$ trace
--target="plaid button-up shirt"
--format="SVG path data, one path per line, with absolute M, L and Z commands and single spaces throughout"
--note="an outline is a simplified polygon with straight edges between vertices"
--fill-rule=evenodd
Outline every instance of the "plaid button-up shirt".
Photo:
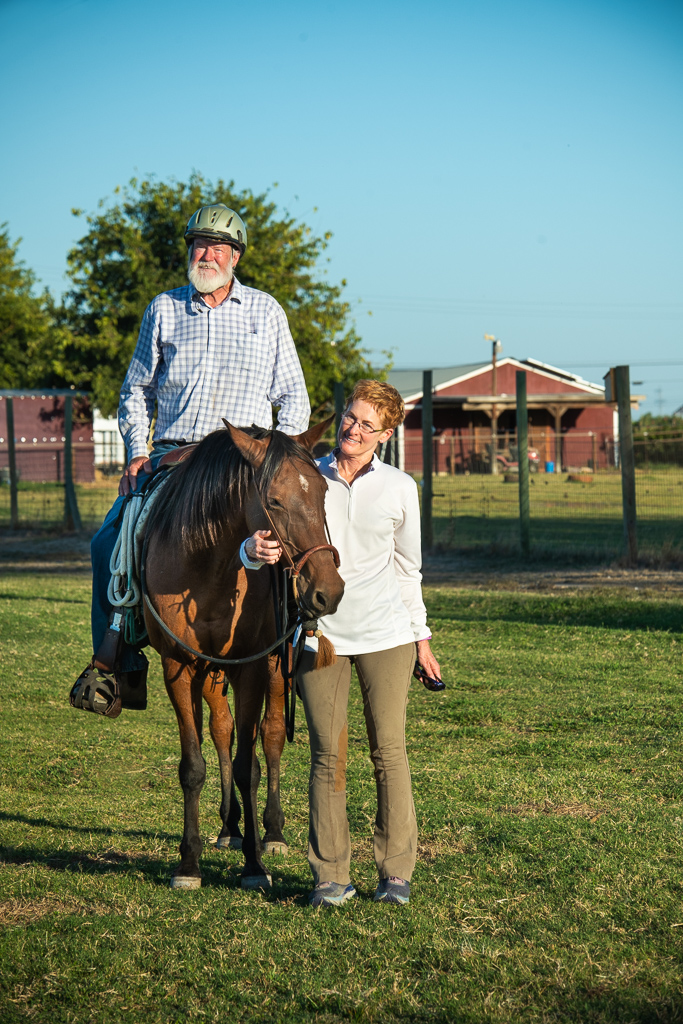
M 147 454 L 150 425 L 156 400 L 158 413 L 153 439 L 197 441 L 222 425 L 223 416 L 234 425 L 272 427 L 272 405 L 279 406 L 278 429 L 293 435 L 305 431 L 311 411 L 303 375 L 284 311 L 275 299 L 264 292 L 244 286 L 235 278 L 228 298 L 218 307 L 211 309 L 190 285 L 162 293 L 155 298 L 145 311 L 136 348 L 122 388 L 119 407 L 119 426 L 130 459 Z

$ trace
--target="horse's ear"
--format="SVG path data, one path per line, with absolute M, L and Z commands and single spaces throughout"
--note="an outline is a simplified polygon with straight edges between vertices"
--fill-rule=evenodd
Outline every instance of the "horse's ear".
M 243 456 L 255 469 L 259 469 L 264 461 L 269 442 L 251 437 L 249 434 L 230 424 L 227 420 L 223 418 L 223 422 L 228 430 L 235 445 Z
M 329 427 L 335 421 L 335 414 L 332 414 L 330 417 L 310 428 L 305 432 L 293 438 L 305 448 L 311 451 L 320 440 Z

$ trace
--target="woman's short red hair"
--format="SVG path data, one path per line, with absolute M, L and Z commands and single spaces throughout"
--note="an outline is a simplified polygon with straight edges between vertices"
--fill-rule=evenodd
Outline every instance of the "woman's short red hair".
M 362 379 L 356 383 L 347 402 L 347 408 L 355 401 L 362 401 L 371 405 L 378 414 L 384 429 L 394 429 L 405 420 L 405 408 L 403 400 L 396 388 L 386 382 L 368 379 Z

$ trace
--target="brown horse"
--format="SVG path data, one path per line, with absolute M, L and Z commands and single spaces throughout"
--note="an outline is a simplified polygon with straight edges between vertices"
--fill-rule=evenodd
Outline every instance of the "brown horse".
M 150 516 L 146 533 L 145 583 L 147 595 L 159 617 L 181 643 L 210 658 L 243 659 L 263 651 L 277 639 L 269 570 L 245 571 L 238 553 L 243 540 L 258 529 L 276 528 L 289 557 L 295 560 L 319 544 L 327 549 L 310 553 L 302 569 L 298 587 L 298 604 L 304 619 L 334 613 L 344 590 L 325 532 L 324 500 L 326 485 L 310 453 L 328 425 L 323 423 L 294 439 L 278 431 L 240 430 L 231 426 L 208 435 L 184 462 L 175 468 Z M 219 756 L 222 789 L 220 846 L 239 845 L 239 806 L 234 796 L 233 775 L 243 801 L 244 822 L 242 887 L 250 888 L 270 886 L 271 879 L 263 864 L 257 817 L 257 791 L 261 773 L 255 749 L 265 696 L 266 710 L 260 730 L 268 769 L 268 791 L 264 819 L 266 849 L 286 849 L 279 792 L 280 758 L 284 744 L 283 679 L 276 654 L 224 669 L 234 693 L 237 748 L 233 767 L 232 752 L 234 725 L 224 693 L 222 670 L 182 649 L 146 608 L 145 618 L 151 644 L 161 655 L 166 688 L 178 718 L 181 746 L 179 775 L 184 797 L 184 831 L 180 846 L 181 862 L 172 875 L 172 887 L 195 888 L 201 884 L 198 804 L 207 769 L 202 753 L 202 695 L 210 707 L 209 728 Z

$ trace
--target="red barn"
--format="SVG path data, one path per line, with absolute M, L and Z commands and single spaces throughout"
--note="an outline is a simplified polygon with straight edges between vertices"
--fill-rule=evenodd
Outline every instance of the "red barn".
M 65 396 L 73 398 L 72 444 L 73 460 L 73 477 L 76 482 L 89 482 L 94 480 L 94 452 L 92 414 L 90 407 L 83 395 L 74 391 L 50 389 L 38 390 L 16 389 L 12 390 L 0 390 L 0 469 L 6 474 L 9 463 L 7 429 L 7 398 L 13 398 L 16 463 L 19 480 L 33 482 L 63 482 L 65 437 Z
M 499 459 L 515 458 L 516 432 L 516 371 L 526 370 L 529 422 L 529 445 L 537 450 L 541 466 L 558 472 L 573 467 L 608 468 L 615 464 L 615 442 L 618 438 L 616 403 L 605 402 L 605 389 L 576 375 L 533 359 L 521 360 L 506 357 L 493 361 L 434 369 L 433 381 L 434 472 L 490 471 L 493 443 Z M 400 392 L 406 404 L 406 419 L 399 443 L 400 463 L 407 472 L 422 471 L 422 440 L 421 407 L 423 379 L 421 370 L 393 370 L 387 378 Z M 638 408 L 638 400 L 645 396 L 632 395 L 632 407 Z

